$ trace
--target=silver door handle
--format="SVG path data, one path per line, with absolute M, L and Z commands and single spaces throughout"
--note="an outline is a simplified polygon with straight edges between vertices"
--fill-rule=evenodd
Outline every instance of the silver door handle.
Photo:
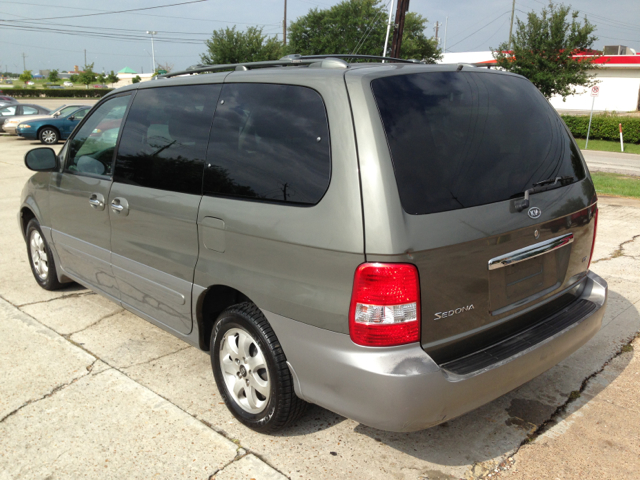
M 101 194 L 97 193 L 93 193 L 88 200 L 90 205 L 93 209 L 100 210 L 104 210 L 104 198 Z
M 111 203 L 111 208 L 118 213 L 119 213 L 123 211 L 125 207 L 123 205 L 115 203 Z

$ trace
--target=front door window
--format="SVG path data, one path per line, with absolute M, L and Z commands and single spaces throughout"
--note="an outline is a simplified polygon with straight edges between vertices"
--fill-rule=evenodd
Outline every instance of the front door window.
M 70 142 L 69 155 L 65 167 L 66 171 L 84 174 L 111 176 L 113 157 L 122 121 L 131 95 L 125 95 L 110 99 L 98 107 L 88 120 L 83 124 Z M 87 110 L 83 110 L 74 115 L 77 120 L 79 115 L 84 116 Z

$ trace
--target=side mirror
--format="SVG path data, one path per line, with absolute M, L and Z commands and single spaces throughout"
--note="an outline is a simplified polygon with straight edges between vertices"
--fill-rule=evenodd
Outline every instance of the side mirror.
M 73 115 L 67 118 L 71 121 L 75 120 L 75 116 L 74 117 Z
M 40 148 L 36 148 L 29 151 L 25 156 L 25 165 L 31 170 L 39 172 L 58 170 L 58 159 L 57 155 L 53 149 L 45 147 Z

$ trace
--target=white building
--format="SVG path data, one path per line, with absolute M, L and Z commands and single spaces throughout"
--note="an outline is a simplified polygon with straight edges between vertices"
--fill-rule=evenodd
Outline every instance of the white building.
M 622 55 L 605 55 L 596 59 L 594 63 L 598 64 L 601 68 L 594 71 L 599 89 L 599 93 L 595 100 L 591 97 L 589 89 L 578 88 L 578 93 L 567 97 L 565 102 L 561 97 L 556 96 L 551 98 L 550 102 L 558 111 L 565 110 L 590 111 L 594 100 L 594 111 L 608 111 L 627 112 L 640 110 L 640 55 L 630 48 L 615 46 L 617 47 L 605 47 L 606 54 L 615 49 L 615 53 L 627 53 Z M 440 63 L 464 63 L 490 67 L 496 63 L 491 51 L 473 52 L 445 53 Z

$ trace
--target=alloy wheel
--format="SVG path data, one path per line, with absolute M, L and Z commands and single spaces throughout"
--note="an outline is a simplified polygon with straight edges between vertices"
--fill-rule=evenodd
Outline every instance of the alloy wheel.
M 270 397 L 271 386 L 265 357 L 254 338 L 245 330 L 238 328 L 232 328 L 225 333 L 220 345 L 219 359 L 223 377 L 229 394 L 238 405 L 245 411 L 252 414 L 258 414 L 266 408 Z
M 46 281 L 49 273 L 48 257 L 45 244 L 40 234 L 37 230 L 32 230 L 30 237 L 30 248 L 31 258 L 34 269 L 38 276 L 42 281 Z

